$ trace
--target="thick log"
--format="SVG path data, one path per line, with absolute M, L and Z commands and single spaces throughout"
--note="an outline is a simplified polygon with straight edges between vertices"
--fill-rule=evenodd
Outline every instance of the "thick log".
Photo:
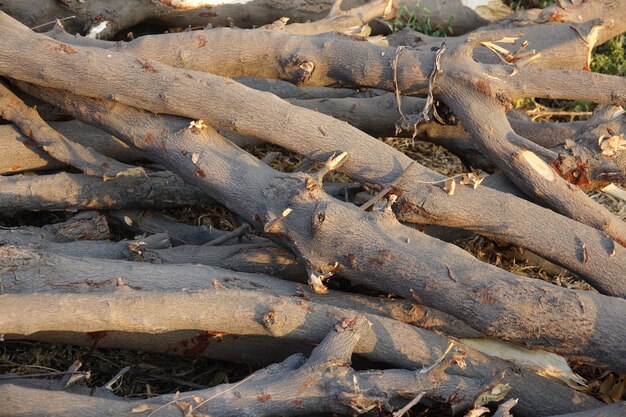
M 302 0 L 265 0 L 221 2 L 209 1 L 192 6 L 186 3 L 179 4 L 169 1 L 149 1 L 141 0 L 108 2 L 96 1 L 84 3 L 79 0 L 69 0 L 60 4 L 53 0 L 6 0 L 0 6 L 0 10 L 11 15 L 29 27 L 45 29 L 48 24 L 54 24 L 55 20 L 73 16 L 76 17 L 62 21 L 71 32 L 90 32 L 93 37 L 108 38 L 120 31 L 145 21 L 158 22 L 166 26 L 174 27 L 235 26 L 244 28 L 259 27 L 286 17 L 292 22 L 315 21 L 327 17 L 335 2 L 331 0 L 321 0 L 313 2 Z M 394 11 L 404 4 L 409 13 L 415 13 L 417 19 L 422 22 L 428 19 L 433 27 L 447 28 L 457 34 L 463 33 L 508 15 L 511 11 L 499 1 L 476 5 L 458 0 L 442 2 L 430 0 L 423 1 L 418 4 L 410 0 L 394 1 Z M 365 4 L 365 0 L 345 1 L 344 8 L 352 8 Z M 343 25 L 361 25 L 372 17 L 360 19 L 353 19 Z M 386 5 L 371 12 L 373 16 L 382 15 Z M 331 26 L 315 30 L 338 30 Z M 292 30 L 301 32 L 306 29 L 300 27 Z M 367 10 L 357 11 L 357 15 L 362 13 Z M 385 0 L 374 3 L 387 3 Z
M 183 205 L 211 204 L 215 201 L 193 188 L 187 187 L 181 179 L 170 173 L 152 173 L 145 177 L 121 177 L 111 181 L 102 181 L 101 179 L 80 174 L 59 173 L 54 175 L 0 177 L 0 212 L 8 213 L 24 210 L 36 211 L 55 210 L 113 209 L 128 208 L 158 208 L 179 207 Z
M 28 106 L 4 85 L 0 82 L 0 116 L 5 119 L 16 124 L 26 136 L 30 139 L 29 146 L 39 146 L 46 152 L 56 159 L 69 165 L 77 168 L 86 174 L 111 179 L 121 176 L 144 175 L 146 171 L 142 168 L 122 163 L 100 154 L 88 147 L 73 142 L 50 127 L 40 116 L 35 109 Z
M 18 173 L 28 171 L 51 170 L 66 166 L 51 157 L 42 149 L 36 146 L 28 146 L 30 138 L 26 137 L 13 125 L 0 125 L 0 142 L 1 146 L 0 157 L 0 175 Z M 87 147 L 93 148 L 97 152 L 110 158 L 121 162 L 130 163 L 145 160 L 144 156 L 139 151 L 130 148 L 115 138 L 99 129 L 90 126 L 76 120 L 65 122 L 49 122 L 50 127 L 72 141 Z

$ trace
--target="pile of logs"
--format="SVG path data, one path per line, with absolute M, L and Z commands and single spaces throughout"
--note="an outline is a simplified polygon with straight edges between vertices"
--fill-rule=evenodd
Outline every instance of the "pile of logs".
M 626 402 L 607 405 L 582 392 L 584 380 L 569 370 L 567 359 L 626 374 L 626 223 L 586 194 L 593 189 L 619 193 L 626 182 L 626 79 L 588 72 L 593 48 L 626 31 L 626 0 L 561 1 L 545 9 L 515 12 L 496 1 L 470 2 L 345 1 L 268 0 L 211 2 L 205 1 L 2 1 L 0 5 L 0 117 L 8 123 L 0 126 L 0 213 L 67 211 L 78 213 L 62 223 L 0 228 L 0 333 L 4 340 L 34 340 L 208 357 L 268 366 L 237 383 L 204 390 L 131 401 L 115 396 L 108 387 L 89 389 L 72 379 L 0 378 L 1 416 L 55 415 L 228 416 L 389 413 L 399 417 L 418 402 L 446 403 L 452 412 L 478 417 L 494 409 L 499 416 L 614 416 L 626 413 Z M 588 283 L 591 291 L 575 290 L 521 276 L 480 261 L 448 241 L 466 234 L 476 234 L 525 249 L 561 267 Z M 461 158 L 468 172 L 452 178 L 438 174 L 376 138 L 387 136 L 409 137 L 439 143 Z M 534 122 L 511 110 L 514 100 L 527 97 L 598 102 L 590 119 L 565 123 Z M 230 232 L 183 224 L 159 213 L 160 209 L 221 204 L 237 215 L 243 225 Z M 244 149 L 265 142 L 304 156 L 314 169 L 280 173 Z M 384 31 L 401 9 L 455 34 L 437 39 L 408 28 L 390 35 Z M 386 297 L 329 290 L 326 282 L 336 275 Z M 349 365 L 353 354 L 390 369 L 356 370 Z M 133 240 L 112 240 L 110 225 L 138 236 Z M 352 183 L 333 183 L 328 177 L 333 170 L 347 175 Z M 481 179 L 471 167 L 495 172 Z M 454 115 L 445 121 L 437 114 L 442 108 Z M 363 201 L 363 187 L 375 191 Z

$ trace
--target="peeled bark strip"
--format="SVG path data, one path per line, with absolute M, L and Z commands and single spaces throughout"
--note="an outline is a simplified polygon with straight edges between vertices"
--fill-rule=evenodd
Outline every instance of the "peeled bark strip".
M 92 149 L 73 142 L 50 127 L 39 115 L 35 109 L 28 106 L 0 82 L 0 116 L 5 119 L 16 124 L 32 142 L 28 146 L 40 146 L 46 152 L 56 159 L 69 165 L 78 168 L 86 174 L 111 179 L 121 176 L 136 175 L 145 175 L 144 169 L 122 163 L 98 153 Z
M 24 135 L 13 125 L 0 125 L 0 146 L 2 150 L 0 154 L 0 175 L 19 173 L 27 171 L 49 170 L 66 166 L 50 156 L 42 149 L 36 146 L 26 146 L 33 141 Z M 73 142 L 92 148 L 98 153 L 121 162 L 130 163 L 146 159 L 139 151 L 130 148 L 115 138 L 99 129 L 90 126 L 76 120 L 65 122 L 48 122 L 50 127 Z
M 141 414 L 156 413 L 166 416 L 179 416 L 182 408 L 187 407 L 190 413 L 209 413 L 213 416 L 230 416 L 234 413 L 247 416 L 268 415 L 301 415 L 313 412 L 346 413 L 378 407 L 390 410 L 397 409 L 424 390 L 427 397 L 439 401 L 452 400 L 452 408 L 457 411 L 471 405 L 475 397 L 497 378 L 480 381 L 444 373 L 445 367 L 454 366 L 456 352 L 429 372 L 401 370 L 367 371 L 356 372 L 350 366 L 351 356 L 360 339 L 367 331 L 370 324 L 363 316 L 342 318 L 332 329 L 306 361 L 302 355 L 293 355 L 281 363 L 256 372 L 238 383 L 221 385 L 210 389 L 188 392 L 179 396 L 169 395 L 131 401 L 98 398 L 60 392 L 40 391 L 7 384 L 0 384 L 0 395 L 8 399 L 9 416 L 39 415 L 45 402 L 45 413 L 63 416 L 85 415 L 94 416 L 131 414 L 142 408 Z M 29 400 L 23 399 L 24 395 L 28 395 Z
M 161 208 L 178 207 L 184 205 L 211 204 L 215 201 L 193 188 L 188 186 L 178 177 L 170 173 L 150 173 L 148 177 L 121 177 L 113 181 L 102 181 L 101 179 L 80 174 L 59 173 L 59 174 L 36 176 L 20 176 L 0 177 L 0 212 L 9 213 L 20 210 L 31 211 L 136 208 Z
M 339 202 L 323 193 L 318 180 L 303 174 L 287 174 L 276 172 L 221 137 L 208 126 L 177 129 L 170 135 L 162 136 L 169 126 L 183 124 L 176 119 L 156 116 L 121 105 L 75 97 L 71 100 L 84 115 L 88 114 L 120 138 L 145 151 L 151 157 L 178 171 L 188 183 L 206 190 L 257 228 L 277 234 L 306 262 L 310 277 L 338 272 L 356 282 L 403 296 L 446 312 L 464 320 L 472 327 L 487 334 L 559 351 L 568 356 L 592 358 L 617 369 L 626 368 L 626 362 L 618 347 L 622 345 L 626 329 L 615 329 L 615 318 L 626 305 L 626 300 L 563 289 L 535 280 L 525 279 L 478 262 L 467 252 L 400 225 L 391 212 L 364 212 L 349 204 Z M 569 330 L 555 324 L 558 317 L 577 324 Z M 294 210 L 279 222 L 275 221 L 287 207 Z M 619 275 L 610 277 L 616 286 L 624 285 Z M 242 206 L 239 202 L 243 194 L 250 203 Z M 545 303 L 546 297 L 558 299 L 558 303 Z M 445 301 L 452 295 L 463 303 Z M 125 132 L 132 124 L 134 134 L 130 137 Z M 228 168 L 234 163 L 238 165 L 238 171 Z M 523 292 L 516 291 L 517 286 L 525 288 Z M 432 277 L 442 277 L 434 283 Z

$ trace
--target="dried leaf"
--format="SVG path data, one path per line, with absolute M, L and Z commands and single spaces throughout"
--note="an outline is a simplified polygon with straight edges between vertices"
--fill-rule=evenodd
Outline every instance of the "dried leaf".
M 193 154 L 192 152 L 192 156 L 191 158 L 194 165 L 198 163 L 200 157 L 199 153 L 194 152 Z
M 185 417 L 190 416 L 192 411 L 192 408 L 191 403 L 187 402 L 179 401 L 178 400 L 175 404 L 182 410 Z
M 194 396 L 193 399 L 196 404 L 199 404 L 203 402 L 203 399 L 202 398 L 198 396 Z
M 455 194 L 454 193 L 456 186 L 456 182 L 454 178 L 449 178 L 444 181 L 444 185 L 443 189 L 451 196 Z
M 207 128 L 208 127 L 205 122 L 201 119 L 196 121 L 191 121 L 189 127 L 192 131 L 196 132 Z
M 466 173 L 462 175 L 462 178 L 460 182 L 461 185 L 472 185 L 475 190 L 478 186 L 479 186 L 483 179 L 484 178 L 481 178 L 477 175 L 473 173 Z
M 132 226 L 133 224 L 133 222 L 131 218 L 127 216 L 124 216 L 124 220 L 125 224 L 130 225 L 128 226 Z
M 602 135 L 599 139 L 599 145 L 602 150 L 602 155 L 607 156 L 612 156 L 617 154 L 626 149 L 626 140 L 623 134 L 607 137 Z
M 141 404 L 131 409 L 131 413 L 140 413 L 150 411 L 152 411 L 152 409 L 150 405 L 146 404 Z

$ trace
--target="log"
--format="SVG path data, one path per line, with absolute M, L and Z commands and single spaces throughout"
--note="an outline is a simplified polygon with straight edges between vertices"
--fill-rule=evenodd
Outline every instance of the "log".
M 39 211 L 52 210 L 114 209 L 127 208 L 160 208 L 179 207 L 185 205 L 211 204 L 215 201 L 193 188 L 188 188 L 181 179 L 170 173 L 150 173 L 148 177 L 121 177 L 114 180 L 105 182 L 100 179 L 79 174 L 62 173 L 50 175 L 0 177 L 0 212 L 9 213 L 21 210 Z
M 0 152 L 0 175 L 20 173 L 27 171 L 51 170 L 66 166 L 50 156 L 37 146 L 27 146 L 29 138 L 25 136 L 13 125 L 0 125 L 0 142 L 2 146 L 2 152 Z M 131 163 L 145 160 L 144 156 L 138 151 L 130 148 L 115 138 L 99 129 L 93 127 L 76 120 L 64 122 L 49 122 L 50 127 L 61 134 L 67 137 L 73 142 L 92 148 L 97 152 L 110 158 L 127 163 Z
M 143 168 L 121 163 L 113 159 L 100 154 L 91 148 L 73 142 L 50 127 L 40 116 L 35 109 L 28 106 L 4 85 L 0 82 L 0 116 L 5 119 L 16 124 L 30 140 L 24 143 L 28 146 L 35 146 L 40 147 L 54 158 L 62 162 L 79 169 L 88 175 L 99 176 L 105 179 L 111 179 L 121 176 L 145 175 Z
M 34 1 L 14 0 L 5 0 L 0 7 L 0 10 L 13 16 L 29 27 L 44 29 L 59 19 L 75 16 L 71 19 L 64 19 L 63 23 L 72 32 L 90 33 L 92 37 L 109 38 L 118 32 L 145 21 L 158 22 L 167 27 L 234 26 L 245 28 L 264 26 L 287 16 L 290 22 L 316 21 L 327 16 L 335 2 L 331 0 L 320 0 L 312 3 L 304 0 L 260 0 L 236 2 L 212 2 L 194 7 L 187 4 L 181 5 L 165 1 L 152 1 L 136 0 L 111 4 L 110 2 L 94 1 L 87 3 L 72 0 L 59 4 L 53 0 Z M 427 18 L 432 26 L 447 28 L 455 33 L 464 33 L 509 14 L 510 10 L 499 1 L 477 5 L 465 3 L 459 0 L 443 2 L 427 0 L 418 4 L 409 0 L 394 1 L 394 9 L 404 5 L 409 13 L 415 12 L 417 19 L 422 22 Z M 365 0 L 347 1 L 344 7 L 349 8 L 362 5 Z

